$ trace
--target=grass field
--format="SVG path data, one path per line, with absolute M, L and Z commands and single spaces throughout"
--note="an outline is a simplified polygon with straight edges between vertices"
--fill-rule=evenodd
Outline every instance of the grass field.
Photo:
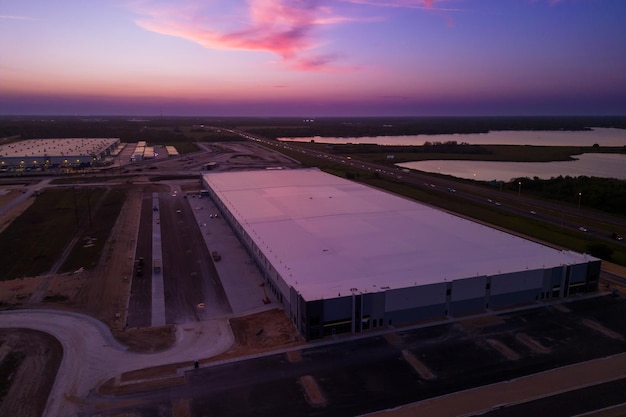
M 81 267 L 86 269 L 90 269 L 97 265 L 103 248 L 116 221 L 127 196 L 127 190 L 120 188 L 109 189 L 103 196 L 103 199 L 89 226 L 85 228 L 83 235 L 62 266 L 60 272 L 64 272 L 73 271 Z
M 573 160 L 571 156 L 586 153 L 626 153 L 626 147 L 591 147 L 569 146 L 531 146 L 509 145 L 491 145 L 445 146 L 437 151 L 437 147 L 430 148 L 419 146 L 393 146 L 348 144 L 334 145 L 319 143 L 302 142 L 297 145 L 322 152 L 348 156 L 358 155 L 358 158 L 370 162 L 391 165 L 403 162 L 430 160 L 472 160 L 510 162 L 544 162 Z M 395 155 L 393 159 L 386 159 L 389 154 Z
M 51 269 L 75 235 L 80 231 L 83 237 L 96 238 L 89 241 L 95 246 L 83 247 L 87 242 L 83 240 L 78 242 L 62 269 L 67 271 L 82 266 L 87 268 L 94 265 L 100 255 L 100 251 L 118 215 L 126 195 L 126 191 L 117 189 L 105 194 L 105 188 L 79 188 L 69 187 L 49 189 L 41 193 L 32 205 L 9 226 L 0 236 L 0 264 L 3 272 L 0 276 L 2 280 L 45 274 Z
M 0 263 L 3 267 L 3 272 L 0 278 L 4 280 L 27 276 L 35 276 L 47 272 L 59 257 L 78 229 L 74 204 L 73 188 L 49 189 L 42 193 L 29 208 L 20 216 L 0 235 Z

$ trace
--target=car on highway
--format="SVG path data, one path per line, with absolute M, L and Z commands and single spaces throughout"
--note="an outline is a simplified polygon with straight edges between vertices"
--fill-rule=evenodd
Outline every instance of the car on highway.
M 579 231 L 583 232 L 587 232 L 588 231 L 587 228 L 586 228 L 582 226 L 580 228 L 579 226 Z
M 619 234 L 615 232 L 613 233 L 612 234 L 612 239 L 619 241 L 623 241 L 624 238 Z

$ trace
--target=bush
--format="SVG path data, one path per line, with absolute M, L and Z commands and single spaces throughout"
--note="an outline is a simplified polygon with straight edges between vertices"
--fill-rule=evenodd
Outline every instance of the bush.
M 611 260 L 611 256 L 613 252 L 613 249 L 607 245 L 602 243 L 592 243 L 587 246 L 587 252 L 593 256 L 607 261 Z

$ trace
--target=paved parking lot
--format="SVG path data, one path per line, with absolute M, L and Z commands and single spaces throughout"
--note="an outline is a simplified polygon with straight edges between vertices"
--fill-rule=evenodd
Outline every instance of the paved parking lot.
M 220 214 L 211 199 L 207 197 L 202 198 L 194 194 L 187 197 L 189 203 L 202 234 L 206 246 L 210 252 L 216 251 L 222 259 L 214 263 L 234 315 L 243 315 L 277 307 L 271 291 L 266 291 L 263 285 L 264 281 L 258 269 L 249 255 Z
M 172 191 L 159 193 L 145 192 L 143 196 L 141 217 L 135 259 L 143 259 L 143 266 L 134 270 L 127 323 L 128 327 L 147 327 L 152 325 L 154 278 L 152 265 L 155 247 L 154 242 L 155 225 L 160 228 L 163 288 L 165 299 L 165 316 L 167 324 L 172 324 L 249 314 L 278 307 L 271 292 L 264 289 L 262 276 L 250 257 L 221 216 L 212 201 L 208 197 L 200 198 L 198 193 L 183 193 L 179 186 L 173 185 Z M 212 252 L 219 254 L 219 260 L 213 259 Z
M 189 400 L 190 415 L 238 415 L 274 416 L 279 415 L 334 416 L 357 415 L 390 408 L 476 387 L 486 387 L 488 393 L 489 384 L 506 381 L 565 365 L 606 357 L 624 352 L 626 347 L 626 300 L 606 296 L 579 299 L 559 305 L 539 305 L 535 308 L 501 313 L 494 317 L 481 317 L 383 333 L 364 338 L 338 338 L 312 345 L 297 352 L 282 353 L 231 363 L 218 364 L 187 372 L 185 385 L 131 396 L 145 407 L 143 415 L 152 415 L 157 408 L 170 407 L 182 398 Z M 309 377 L 316 385 L 326 405 L 321 408 L 312 402 L 303 377 Z M 119 396 L 115 400 L 125 400 L 130 396 Z M 574 375 L 569 382 L 576 384 Z

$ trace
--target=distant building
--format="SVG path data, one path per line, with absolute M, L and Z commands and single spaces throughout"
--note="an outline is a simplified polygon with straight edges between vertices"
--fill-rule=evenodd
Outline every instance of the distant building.
M 177 150 L 174 146 L 166 146 L 166 151 L 168 156 L 179 156 L 179 152 Z
M 469 313 L 549 299 L 557 299 L 597 290 L 601 261 L 590 256 L 554 249 L 453 215 L 416 202 L 312 169 L 211 173 L 203 174 L 203 182 L 210 195 L 263 273 L 266 283 L 302 335 L 308 340 L 338 333 L 357 333 L 381 327 Z
M 0 145 L 0 169 L 7 170 L 36 169 L 50 167 L 64 167 L 91 166 L 97 164 L 111 154 L 115 152 L 120 141 L 119 138 L 70 138 L 66 139 L 33 139 Z

